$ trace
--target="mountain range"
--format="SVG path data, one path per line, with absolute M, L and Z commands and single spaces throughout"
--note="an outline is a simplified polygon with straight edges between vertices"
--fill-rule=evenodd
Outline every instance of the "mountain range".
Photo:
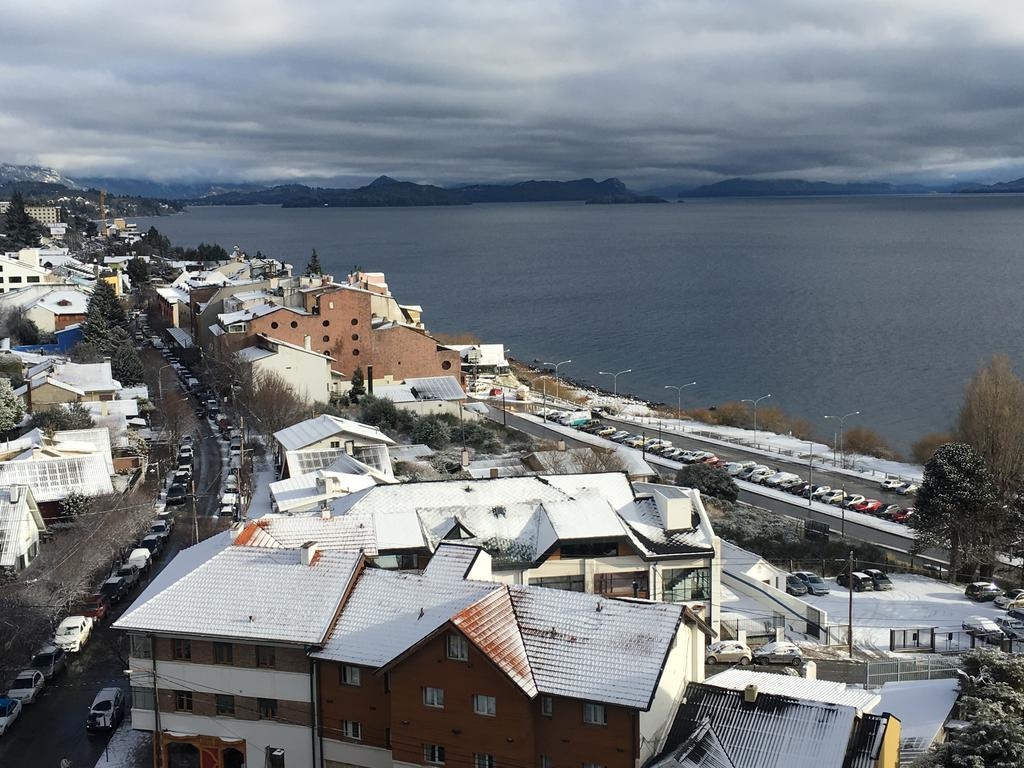
M 858 182 L 836 183 L 798 179 L 765 179 L 733 178 L 678 193 L 679 198 L 734 197 L 783 196 L 832 196 L 921 194 L 958 192 L 961 185 L 933 186 L 914 184 L 893 184 L 885 182 Z

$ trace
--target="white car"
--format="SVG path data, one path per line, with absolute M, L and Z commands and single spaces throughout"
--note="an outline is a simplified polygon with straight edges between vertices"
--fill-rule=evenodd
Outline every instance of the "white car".
M 0 735 L 5 734 L 21 713 L 22 709 L 22 704 L 20 700 L 8 698 L 0 698 Z
M 888 478 L 880 482 L 880 488 L 883 490 L 892 491 L 903 485 L 903 481 L 895 478 Z
M 867 500 L 863 495 L 857 494 L 853 494 L 846 497 L 842 504 L 842 506 L 848 509 Z
M 730 663 L 737 663 L 744 666 L 750 664 L 752 659 L 752 653 L 750 649 L 744 642 L 728 640 L 714 643 L 706 649 L 705 664 Z
M 17 699 L 26 704 L 33 703 L 45 685 L 45 678 L 42 672 L 31 668 L 20 671 L 5 695 L 9 698 Z
M 79 652 L 89 638 L 93 625 L 93 618 L 77 615 L 65 618 L 58 627 L 54 635 L 54 644 L 68 652 Z
M 728 475 L 733 476 L 737 475 L 745 468 L 741 462 L 730 462 L 725 465 L 724 470 Z
M 905 483 L 896 489 L 896 493 L 903 495 L 912 495 L 916 493 L 919 489 L 919 485 L 915 483 Z
M 811 498 L 816 499 L 820 499 L 833 490 L 830 486 L 824 485 L 816 488 L 811 494 Z
M 843 500 L 844 496 L 842 490 L 835 489 L 837 490 L 830 490 L 819 497 L 819 499 L 823 502 L 831 504 L 837 504 Z
M 749 482 L 756 483 L 761 483 L 774 474 L 770 468 L 760 468 L 754 470 L 747 479 Z

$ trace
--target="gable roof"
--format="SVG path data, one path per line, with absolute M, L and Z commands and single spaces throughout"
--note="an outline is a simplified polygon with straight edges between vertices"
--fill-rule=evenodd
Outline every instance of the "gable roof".
M 534 676 L 531 662 L 509 590 L 502 588 L 493 591 L 465 609 L 452 618 L 452 623 L 515 683 L 531 698 L 537 695 L 538 689 Z
M 393 440 L 376 428 L 354 421 L 325 414 L 304 421 L 274 433 L 275 438 L 286 451 L 299 450 L 338 434 L 345 433 L 354 435 L 374 443 L 394 444 Z
M 846 683 L 798 677 L 751 670 L 740 667 L 734 667 L 706 678 L 703 684 L 735 691 L 743 691 L 747 685 L 756 685 L 760 693 L 774 694 L 788 696 L 807 701 L 813 701 L 851 706 L 860 711 L 871 711 L 877 706 L 881 699 L 878 693 L 866 689 L 850 687 Z
M 29 518 L 39 532 L 45 531 L 46 527 L 29 488 L 24 486 L 0 487 L 0 567 L 12 567 L 16 565 L 18 556 L 22 554 L 21 547 L 21 529 Z
M 361 553 L 319 549 L 310 565 L 301 564 L 300 550 L 268 547 L 227 546 L 161 590 L 141 596 L 113 626 L 120 629 L 317 645 L 325 639 L 342 598 L 364 561 Z
M 680 749 L 695 732 L 707 721 L 735 768 L 842 768 L 857 715 L 853 707 L 801 700 L 793 697 L 758 692 L 754 703 L 746 703 L 743 691 L 733 691 L 699 683 L 690 683 L 679 707 L 668 738 L 669 751 L 653 765 L 659 768 L 670 766 Z M 709 757 L 680 764 L 697 768 L 710 768 Z
M 737 768 L 726 752 L 724 747 L 711 726 L 709 718 L 705 718 L 688 738 L 673 752 L 656 764 L 661 768 Z

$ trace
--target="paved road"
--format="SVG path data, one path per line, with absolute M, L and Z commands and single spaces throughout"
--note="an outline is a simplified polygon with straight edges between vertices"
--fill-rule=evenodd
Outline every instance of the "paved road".
M 0 738 L 0 768 L 58 768 L 64 758 L 71 759 L 73 768 L 93 768 L 109 739 L 107 734 L 88 735 L 84 727 L 86 713 L 97 691 L 104 687 L 116 686 L 128 691 L 129 684 L 123 672 L 127 666 L 124 634 L 110 629 L 110 623 L 126 609 L 145 586 L 140 584 L 130 596 L 116 607 L 112 619 L 94 630 L 92 638 L 79 655 L 69 655 L 69 669 L 44 690 L 40 699 L 26 708 L 9 733 Z M 205 418 L 195 418 L 189 425 L 195 435 L 197 504 L 196 508 L 199 518 L 208 518 L 217 514 L 222 463 L 220 441 Z M 186 504 L 175 512 L 175 527 L 167 547 L 154 565 L 153 574 L 157 573 L 182 549 L 193 545 L 195 528 L 191 506 Z M 159 370 L 162 389 L 165 394 L 179 384 L 172 368 Z M 166 364 L 161 355 L 149 348 L 143 355 L 146 365 L 152 367 Z M 159 409 L 158 393 L 153 393 L 155 403 Z

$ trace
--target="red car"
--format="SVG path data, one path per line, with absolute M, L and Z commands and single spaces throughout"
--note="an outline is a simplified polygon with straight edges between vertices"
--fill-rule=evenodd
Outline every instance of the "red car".
M 712 455 L 701 460 L 699 463 L 714 465 L 722 461 L 718 456 Z M 720 465 L 724 467 L 724 462 Z
M 892 518 L 891 516 L 892 521 L 899 523 L 906 523 L 909 518 L 914 514 L 914 508 L 910 507 L 902 509 L 897 512 L 893 513 Z
M 875 515 L 882 509 L 883 505 L 881 501 L 873 499 L 869 499 L 854 505 L 851 510 L 868 514 Z
M 92 617 L 96 623 L 100 623 L 105 619 L 109 612 L 111 607 L 108 598 L 100 593 L 89 596 L 83 603 L 81 614 L 88 617 Z

